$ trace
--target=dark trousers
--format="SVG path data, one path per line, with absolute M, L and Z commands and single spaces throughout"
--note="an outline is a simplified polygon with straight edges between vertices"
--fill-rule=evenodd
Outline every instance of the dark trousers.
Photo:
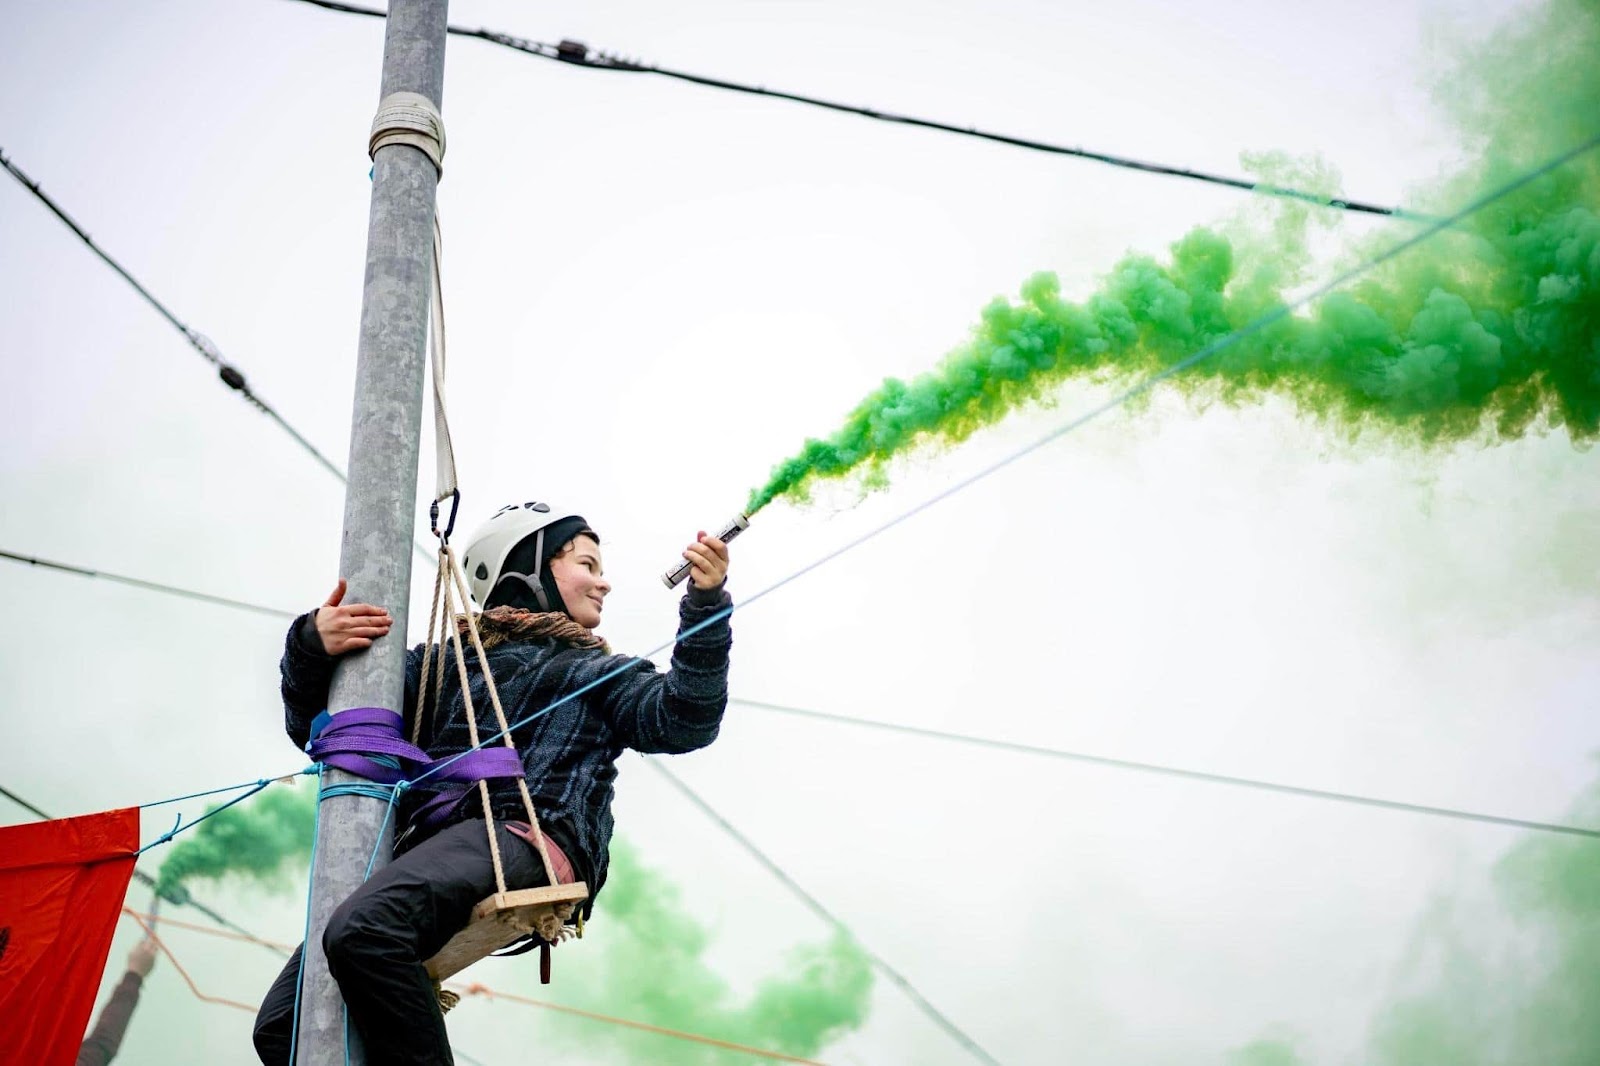
M 452 825 L 394 860 L 354 892 L 331 916 L 322 939 L 331 974 L 338 983 L 352 1028 L 360 1035 L 368 1062 L 381 1066 L 449 1066 L 453 1059 L 435 992 L 423 964 L 467 923 L 474 905 L 497 891 L 484 821 L 472 820 Z M 255 1049 L 265 1066 L 288 1066 L 301 955 L 297 950 L 266 994 L 253 1029 Z M 496 833 L 508 890 L 544 886 L 548 881 L 535 849 L 499 824 Z

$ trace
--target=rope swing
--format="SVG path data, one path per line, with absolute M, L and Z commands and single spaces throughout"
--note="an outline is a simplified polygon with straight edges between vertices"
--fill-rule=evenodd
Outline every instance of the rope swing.
M 487 779 L 478 779 L 497 892 L 474 906 L 469 923 L 424 964 L 431 979 L 439 983 L 484 957 L 533 937 L 539 941 L 541 983 L 550 983 L 550 947 L 571 935 L 582 936 L 581 914 L 576 931 L 566 924 L 590 893 L 584 881 L 561 883 L 552 862 L 525 777 L 518 775 L 517 782 L 528 825 L 526 837 L 537 852 L 548 882 L 547 886 L 508 892 Z M 514 740 L 487 659 L 476 617 L 470 610 L 464 578 L 453 550 L 442 534 L 427 640 L 420 674 L 418 705 L 413 724 L 412 743 L 419 743 L 424 711 L 438 712 L 443 689 L 446 641 L 453 653 L 471 745 L 475 748 L 481 743 L 462 641 L 464 627 L 475 652 L 505 748 L 515 752 Z M 443 988 L 439 992 L 441 1008 L 448 1010 L 460 998 Z
M 450 542 L 460 498 L 445 398 L 446 343 L 442 274 L 442 231 L 436 211 L 433 228 L 430 347 L 436 438 L 436 495 L 430 507 L 432 530 L 440 544 L 410 744 L 419 746 L 424 713 L 438 714 L 442 698 L 447 644 L 453 655 L 472 750 L 482 745 L 462 640 L 463 628 L 472 644 L 505 749 L 516 756 L 515 742 L 489 664 L 463 573 Z M 566 924 L 590 894 L 584 881 L 560 883 L 524 775 L 519 772 L 515 777 L 527 820 L 526 837 L 537 852 L 548 882 L 545 887 L 508 891 L 487 778 L 477 780 L 495 878 L 496 893 L 475 906 L 468 923 L 424 966 L 436 985 L 486 956 L 533 938 L 539 942 L 541 983 L 550 983 L 551 947 L 570 935 L 582 935 L 582 915 L 575 931 Z M 448 1010 L 460 1000 L 455 993 L 437 987 L 441 1009 Z M 450 512 L 443 529 L 439 525 L 440 504 L 449 500 Z M 382 116 L 393 101 L 398 111 L 407 103 L 390 96 L 379 111 Z M 523 836 L 513 824 L 507 829 Z M 374 145 L 379 140 L 375 122 Z M 438 146 L 442 155 L 442 128 Z

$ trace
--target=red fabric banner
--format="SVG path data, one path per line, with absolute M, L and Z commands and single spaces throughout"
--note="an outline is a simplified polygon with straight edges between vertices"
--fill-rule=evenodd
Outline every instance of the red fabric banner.
M 6 1062 L 45 1066 L 72 1066 L 87 1028 L 138 849 L 139 811 L 131 808 L 80 817 L 0 828 L 0 1057 Z

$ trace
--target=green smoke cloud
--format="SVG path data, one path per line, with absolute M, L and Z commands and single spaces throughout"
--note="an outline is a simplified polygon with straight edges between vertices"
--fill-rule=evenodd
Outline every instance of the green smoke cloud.
M 642 864 L 625 840 L 612 842 L 610 876 L 591 935 L 578 946 L 562 949 L 557 990 L 585 1008 L 798 1056 L 808 1056 L 865 1022 L 873 982 L 870 964 L 854 943 L 843 937 L 797 949 L 785 962 L 784 974 L 764 980 L 742 1001 L 704 958 L 712 938 L 687 910 L 674 883 Z M 275 786 L 217 814 L 174 843 L 158 874 L 158 895 L 181 903 L 192 880 L 240 876 L 274 891 L 303 887 L 293 879 L 308 864 L 315 831 L 315 788 Z M 555 1016 L 589 1042 L 606 1037 L 637 1060 L 668 1064 L 745 1063 L 749 1056 L 635 1031 Z
M 1317 304 L 1307 315 L 1287 318 L 1169 379 L 1169 385 L 1200 401 L 1246 402 L 1277 394 L 1348 439 L 1367 436 L 1418 446 L 1515 438 L 1533 428 L 1563 427 L 1574 442 L 1590 443 L 1600 427 L 1600 153 L 1589 152 Z M 1063 299 L 1055 275 L 1041 272 L 1024 283 L 1018 300 L 997 300 L 985 309 L 971 338 L 932 370 L 908 382 L 890 378 L 857 405 L 832 437 L 808 440 L 747 500 L 747 514 L 782 496 L 802 503 L 819 480 L 854 478 L 868 490 L 885 484 L 889 461 L 910 449 L 952 446 L 1021 405 L 1051 399 L 1068 380 L 1125 381 L 1159 371 L 1286 303 L 1307 262 L 1306 221 L 1331 209 L 1282 204 L 1274 224 L 1233 235 L 1199 227 L 1173 244 L 1165 261 L 1133 254 L 1113 267 L 1099 290 L 1080 303 Z M 1420 201 L 1448 211 L 1549 161 L 1600 134 L 1600 19 L 1593 0 L 1556 0 L 1459 65 L 1440 93 L 1472 162 Z M 1282 162 L 1263 157 L 1248 161 L 1273 180 Z M 1333 176 L 1326 169 L 1306 176 L 1329 192 Z M 1393 227 L 1380 246 L 1410 233 Z
M 1374 1028 L 1370 1061 L 1376 1066 L 1494 1066 L 1504 1063 L 1536 1063 L 1542 1066 L 1589 1066 L 1600 1061 L 1600 889 L 1600 843 L 1579 837 L 1533 836 L 1512 849 L 1496 868 L 1497 895 L 1514 925 L 1511 945 L 1489 943 L 1477 920 L 1463 926 L 1446 908 L 1432 917 L 1422 945 L 1436 975 L 1429 989 L 1406 996 L 1382 1012 Z M 1574 824 L 1600 824 L 1600 784 L 1594 785 L 1569 815 Z
M 1595 1066 L 1600 1057 L 1600 903 L 1600 843 L 1587 838 L 1538 834 L 1517 843 L 1494 867 L 1494 913 L 1445 896 L 1429 906 L 1412 938 L 1407 979 L 1412 987 L 1375 1011 L 1362 1063 L 1385 1066 Z M 1225 1056 L 1225 1066 L 1309 1066 L 1290 1043 L 1263 1038 Z M 1565 819 L 1571 824 L 1600 826 L 1600 782 L 1594 783 Z
M 1298 1055 L 1292 1044 L 1283 1041 L 1271 1040 L 1258 1040 L 1234 1051 L 1226 1058 L 1226 1066 L 1303 1066 L 1303 1061 Z
M 633 848 L 619 840 L 612 843 L 610 874 L 597 923 L 578 949 L 585 956 L 560 969 L 563 998 L 619 1016 L 802 1057 L 812 1057 L 833 1040 L 860 1027 L 866 1019 L 873 979 L 869 961 L 856 945 L 842 935 L 794 951 L 781 974 L 763 980 L 742 1000 L 704 958 L 712 938 L 684 905 L 674 884 L 641 863 Z M 745 1064 L 750 1056 L 632 1030 L 557 1016 L 552 1021 L 588 1043 L 607 1039 L 631 1061 L 671 1064 Z
M 290 872 L 308 864 L 315 830 L 316 798 L 315 788 L 276 785 L 199 823 L 192 832 L 177 840 L 159 870 L 156 892 L 164 898 L 181 903 L 187 896 L 186 883 L 196 878 L 214 880 L 230 875 L 240 875 L 268 889 L 285 889 L 291 884 Z

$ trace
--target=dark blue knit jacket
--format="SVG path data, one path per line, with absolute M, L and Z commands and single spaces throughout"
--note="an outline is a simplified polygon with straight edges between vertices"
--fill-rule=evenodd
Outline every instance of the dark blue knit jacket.
M 605 881 L 613 822 L 611 810 L 618 759 L 626 748 L 649 753 L 683 753 L 701 748 L 715 740 L 725 708 L 731 630 L 726 617 L 675 643 L 670 669 L 663 674 L 648 660 L 578 648 L 548 640 L 507 642 L 485 650 L 508 720 L 514 722 L 623 667 L 616 676 L 512 732 L 540 823 L 567 855 L 594 898 Z M 317 641 L 305 639 L 308 614 L 291 625 L 280 667 L 287 734 L 301 749 L 308 742 L 312 719 L 326 706 L 335 660 L 321 651 Z M 470 747 L 457 670 L 449 657 L 440 712 L 426 713 L 419 745 L 435 760 L 459 753 Z M 732 606 L 726 591 L 692 589 L 681 601 L 679 633 Z M 463 640 L 472 699 L 481 738 L 498 731 L 477 658 L 469 643 Z M 407 654 L 403 735 L 411 737 L 424 645 L 418 645 Z M 515 780 L 490 781 L 491 800 L 498 818 L 526 819 Z M 404 792 L 397 811 L 399 851 L 418 843 L 418 833 L 405 834 L 412 813 L 433 794 L 418 789 Z M 472 788 L 454 816 L 456 820 L 483 816 L 478 789 Z

